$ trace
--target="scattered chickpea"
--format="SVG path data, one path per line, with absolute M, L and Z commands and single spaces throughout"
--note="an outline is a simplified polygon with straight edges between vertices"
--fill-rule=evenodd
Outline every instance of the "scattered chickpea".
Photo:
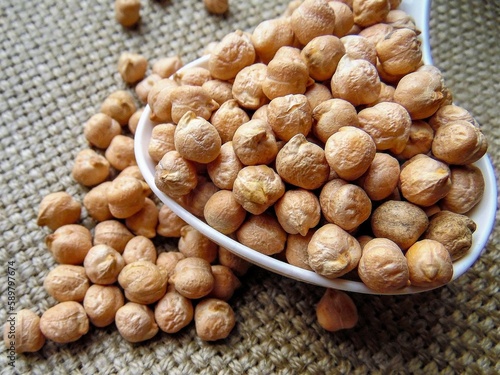
M 312 127 L 312 131 L 315 136 L 325 144 L 330 136 L 344 126 L 351 126 L 358 127 L 358 117 L 356 109 L 350 102 L 342 99 L 330 99 L 325 101 L 314 108 L 312 114 L 314 120 Z
M 172 197 L 179 197 L 187 194 L 195 188 L 198 181 L 196 168 L 193 162 L 183 158 L 181 154 L 177 151 L 168 151 L 162 158 L 156 166 L 155 177 L 156 186 L 164 193 Z
M 229 7 L 229 1 L 227 0 L 203 0 L 205 6 L 208 11 L 209 12 L 215 14 L 222 14 L 228 11 Z
M 204 208 L 204 217 L 207 223 L 213 228 L 224 234 L 229 234 L 235 232 L 240 226 L 246 218 L 246 210 L 235 200 L 233 193 L 229 190 L 220 190 L 210 197 Z
M 94 235 L 93 244 L 96 245 L 102 244 L 107 245 L 122 254 L 128 241 L 134 237 L 134 236 L 127 228 L 123 223 L 117 220 L 112 219 L 103 221 L 97 224 L 94 229 Z
M 115 0 L 114 4 L 115 14 L 116 19 L 122 26 L 127 27 L 131 27 L 138 23 L 140 16 L 141 3 L 140 0 Z
M 86 274 L 92 283 L 96 284 L 107 285 L 115 283 L 117 280 L 118 276 L 125 265 L 123 258 L 119 252 L 107 245 L 103 244 L 99 244 L 92 247 L 85 258 L 83 265 L 85 269 Z
M 267 108 L 267 119 L 269 124 L 277 138 L 284 141 L 288 141 L 297 134 L 308 135 L 312 126 L 312 109 L 306 96 L 302 94 L 290 94 L 285 96 L 274 98 L 269 104 Z
M 266 77 L 267 71 L 267 67 L 262 63 L 256 63 L 249 66 L 245 67 L 237 73 L 232 86 L 232 95 L 241 107 L 248 109 L 255 110 L 268 103 L 269 100 L 263 90 L 263 83 Z
M 278 148 L 275 135 L 270 125 L 263 120 L 253 119 L 239 126 L 235 132 L 232 141 L 233 148 L 236 155 L 243 165 L 247 166 L 252 165 L 269 164 L 275 159 L 278 152 Z
M 299 233 L 304 237 L 310 229 L 317 226 L 321 217 L 321 210 L 319 201 L 316 195 L 310 191 L 303 189 L 296 189 L 294 190 L 287 190 L 281 198 L 275 203 L 274 208 L 278 221 L 285 231 L 290 234 L 295 234 Z
M 354 22 L 362 27 L 366 27 L 384 21 L 391 8 L 388 0 L 353 0 L 353 8 Z
M 137 236 L 143 236 L 147 238 L 154 238 L 156 235 L 156 228 L 158 224 L 159 209 L 157 207 L 155 202 L 149 198 L 145 198 L 144 206 L 137 212 L 133 215 L 129 216 L 125 219 L 125 225 Z
M 323 35 L 331 35 L 334 31 L 336 15 L 334 9 L 328 5 L 328 2 L 320 0 L 304 0 L 291 15 L 290 18 L 291 26 L 294 33 L 301 44 L 305 45 L 310 42 L 313 38 Z
M 344 329 L 349 329 L 354 327 L 358 321 L 358 311 L 353 301 L 348 294 L 342 291 L 333 289 L 326 289 L 323 295 L 316 306 L 316 314 L 319 325 L 327 331 L 334 332 Z
M 312 271 L 312 269 L 308 263 L 308 257 L 307 248 L 310 241 L 315 231 L 314 229 L 310 229 L 305 236 L 298 234 L 288 234 L 285 251 L 285 257 L 288 263 L 306 270 Z
M 16 353 L 36 352 L 42 348 L 46 341 L 44 336 L 40 329 L 40 317 L 32 311 L 27 309 L 21 309 L 14 316 L 14 327 L 11 322 L 4 325 L 3 337 L 6 348 L 10 348 L 13 344 Z
M 178 251 L 168 251 L 166 252 L 161 252 L 158 256 L 156 261 L 156 265 L 169 277 L 174 274 L 173 273 L 176 265 L 178 261 L 185 258 L 184 254 L 183 254 Z
M 72 170 L 72 177 L 79 183 L 85 186 L 94 186 L 103 182 L 108 178 L 110 171 L 110 164 L 106 158 L 92 149 L 84 149 L 77 154 Z
M 134 99 L 132 95 L 129 91 L 121 90 L 117 90 L 112 93 L 102 102 L 101 106 L 100 111 L 105 114 L 116 120 L 121 126 L 126 126 L 130 118 L 137 108 Z
M 118 71 L 123 81 L 129 84 L 134 84 L 143 79 L 145 75 L 148 66 L 148 62 L 146 58 L 142 55 L 137 53 L 127 52 L 123 52 L 120 56 L 118 62 Z
M 46 226 L 52 230 L 55 230 L 64 225 L 76 223 L 80 218 L 81 212 L 81 204 L 72 197 L 72 196 L 65 192 L 57 192 L 53 193 L 50 193 L 45 196 L 40 203 L 37 218 L 37 225 L 42 226 Z
M 141 103 L 146 104 L 147 104 L 148 100 L 148 95 L 155 83 L 162 79 L 160 75 L 153 73 L 145 77 L 139 82 L 136 84 L 135 88 L 135 92 L 137 96 Z
M 147 237 L 141 235 L 137 235 L 128 241 L 122 254 L 123 259 L 126 265 L 140 260 L 145 260 L 156 264 L 157 257 L 157 253 L 155 245 L 151 239 Z
M 123 294 L 119 287 L 112 285 L 105 285 L 93 284 L 88 289 L 83 301 L 83 305 L 91 323 L 97 327 L 106 327 L 114 322 L 116 313 L 125 303 Z
M 267 255 L 271 255 L 279 253 L 285 249 L 287 234 L 283 229 L 277 219 L 273 216 L 267 213 L 263 213 L 259 215 L 249 215 L 247 219 L 239 228 L 236 232 L 236 235 L 239 242 L 248 247 Z
M 142 183 L 134 177 L 126 176 L 114 179 L 111 184 L 106 190 L 106 194 L 110 211 L 115 218 L 128 218 L 141 210 L 145 205 L 146 201 L 146 197 L 145 197 Z
M 168 282 L 173 283 L 175 290 L 186 298 L 195 299 L 201 298 L 209 294 L 213 289 L 215 280 L 211 270 L 211 265 L 207 260 L 195 257 L 188 257 L 178 261 L 175 266 L 173 274 Z
M 124 290 L 125 296 L 129 301 L 147 305 L 158 301 L 166 293 L 167 283 L 166 277 L 157 265 L 148 261 L 141 260 L 125 265 L 118 276 L 118 281 L 120 285 Z
M 44 312 L 40 319 L 40 330 L 46 338 L 57 343 L 68 343 L 76 341 L 88 332 L 89 328 L 89 320 L 83 307 L 80 303 L 73 301 L 66 301 L 57 304 Z
M 220 152 L 216 159 L 207 164 L 207 172 L 214 184 L 220 189 L 232 190 L 234 182 L 239 172 L 244 166 L 235 153 L 232 140 L 221 145 Z
M 136 110 L 129 119 L 128 124 L 128 128 L 133 135 L 135 135 L 136 130 L 138 126 L 140 119 L 144 111 L 144 107 L 141 107 Z
M 101 149 L 106 149 L 109 145 L 115 136 L 121 134 L 122 129 L 120 124 L 113 118 L 103 113 L 98 113 L 91 116 L 84 124 L 84 136 L 90 144 Z
M 149 92 L 147 101 L 151 111 L 150 116 L 151 121 L 156 122 L 163 122 L 167 123 L 172 122 L 172 102 L 171 95 L 173 90 L 180 86 L 172 79 L 164 78 L 154 83 Z
M 168 78 L 174 74 L 178 70 L 183 66 L 182 60 L 179 55 L 170 56 L 161 58 L 154 62 L 152 66 L 152 74 L 158 74 L 162 78 Z
M 232 88 L 232 83 L 226 81 L 215 79 L 213 79 L 203 83 L 202 87 L 210 96 L 213 99 L 221 106 L 227 101 L 233 99 Z
M 111 166 L 116 169 L 120 171 L 130 166 L 137 165 L 134 152 L 134 141 L 131 137 L 121 134 L 114 137 L 105 152 L 105 156 Z
M 116 326 L 121 336 L 126 340 L 133 343 L 145 341 L 155 336 L 158 332 L 159 328 L 155 321 L 153 311 L 148 306 L 132 302 L 128 302 L 116 311 L 115 322 Z
M 43 284 L 45 289 L 57 302 L 70 301 L 82 302 L 87 291 L 90 285 L 89 280 L 86 274 L 84 267 L 80 266 L 63 264 L 57 266 L 48 273 L 44 280 Z
M 264 20 L 255 27 L 251 36 L 251 40 L 254 46 L 257 55 L 263 63 L 267 64 L 271 61 L 278 49 L 284 46 L 292 45 L 294 38 L 294 34 L 290 23 L 290 19 L 286 18 L 273 18 L 275 19 Z
M 230 300 L 234 293 L 241 285 L 241 283 L 230 268 L 226 266 L 217 264 L 211 266 L 212 273 L 214 277 L 214 286 L 212 290 L 207 297 L 220 299 L 226 301 Z
M 230 305 L 226 302 L 215 298 L 206 298 L 198 303 L 195 308 L 194 317 L 195 326 L 197 335 L 204 341 L 214 341 L 224 339 L 228 336 L 236 324 L 234 312 Z
M 181 230 L 178 246 L 179 251 L 186 257 L 196 257 L 201 258 L 210 263 L 214 262 L 217 256 L 218 245 L 212 241 L 190 225 L 185 225 Z
M 154 314 L 155 320 L 161 330 L 168 333 L 174 333 L 178 332 L 189 324 L 193 320 L 194 310 L 192 301 L 174 290 L 169 290 L 157 303 L 154 309 Z
M 74 224 L 68 224 L 60 227 L 46 237 L 45 242 L 49 251 L 51 252 L 57 262 L 61 264 L 66 264 L 77 265 L 82 264 L 85 257 L 92 245 L 92 236 L 90 230 L 82 225 Z

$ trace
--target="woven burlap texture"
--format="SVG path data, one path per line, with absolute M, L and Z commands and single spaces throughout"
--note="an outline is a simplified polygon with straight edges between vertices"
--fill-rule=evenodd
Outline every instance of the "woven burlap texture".
M 113 325 L 104 329 L 93 329 L 78 342 L 62 345 L 48 342 L 40 352 L 16 356 L 15 368 L 9 367 L 5 344 L 0 344 L 0 373 L 39 374 L 307 374 L 463 374 L 492 374 L 500 372 L 499 301 L 499 231 L 496 227 L 484 254 L 466 274 L 446 287 L 414 296 L 378 296 L 351 294 L 359 310 L 359 323 L 354 329 L 332 333 L 324 331 L 316 321 L 314 308 L 324 289 L 280 277 L 256 268 L 243 278 L 243 286 L 231 301 L 238 323 L 228 339 L 210 344 L 197 338 L 193 324 L 175 335 L 161 333 L 145 343 L 131 344 L 122 339 Z M 230 1 L 230 12 L 223 16 L 208 15 L 201 0 L 143 1 L 141 26 L 127 31 L 114 21 L 112 2 L 92 0 L 70 1 L 41 0 L 36 2 L 0 0 L 0 96 L 0 301 L 0 322 L 6 322 L 8 298 L 7 282 L 8 262 L 14 262 L 16 287 L 15 302 L 17 309 L 28 308 L 40 314 L 56 302 L 44 291 L 43 280 L 55 263 L 44 242 L 49 230 L 36 226 L 37 209 L 42 197 L 51 192 L 66 191 L 81 201 L 86 191 L 71 178 L 71 170 L 76 153 L 87 146 L 82 130 L 83 123 L 98 110 L 104 98 L 116 89 L 128 89 L 115 70 L 118 57 L 122 51 L 137 51 L 154 61 L 160 57 L 179 54 L 185 63 L 198 57 L 209 42 L 218 40 L 233 29 L 251 30 L 261 21 L 282 14 L 288 1 Z M 442 69 L 448 86 L 453 90 L 456 103 L 468 109 L 480 123 L 490 142 L 489 154 L 495 166 L 500 166 L 500 111 L 499 106 L 500 74 L 500 7 L 498 1 L 478 0 L 434 0 L 431 9 L 431 43 L 435 65 Z M 91 227 L 94 223 L 83 213 L 83 224 Z

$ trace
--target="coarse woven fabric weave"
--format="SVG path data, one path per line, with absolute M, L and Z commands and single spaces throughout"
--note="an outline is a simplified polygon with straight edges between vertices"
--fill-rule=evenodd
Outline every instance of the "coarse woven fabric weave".
M 359 312 L 359 323 L 354 329 L 333 333 L 325 332 L 316 321 L 314 308 L 324 289 L 280 277 L 256 268 L 243 278 L 243 286 L 231 301 L 237 317 L 236 328 L 223 342 L 207 343 L 196 337 L 193 323 L 180 333 L 172 335 L 162 333 L 142 344 L 131 344 L 122 339 L 114 326 L 92 330 L 79 341 L 64 345 L 48 342 L 40 352 L 16 356 L 14 368 L 8 365 L 6 346 L 0 343 L 0 372 L 6 374 L 272 374 L 500 374 L 499 299 L 499 229 L 495 228 L 484 254 L 466 274 L 447 286 L 430 292 L 409 296 L 375 296 L 352 294 Z M 36 226 L 37 209 L 42 197 L 51 192 L 65 190 L 81 202 L 86 190 L 72 180 L 71 170 L 76 152 L 87 147 L 81 125 L 98 110 L 104 98 L 116 89 L 128 89 L 116 71 L 117 58 L 122 51 L 136 51 L 153 60 L 178 53 L 185 63 L 198 57 L 209 42 L 218 40 L 233 29 L 252 30 L 259 22 L 282 14 L 288 1 L 230 1 L 230 12 L 223 16 L 208 15 L 201 0 L 143 1 L 141 26 L 130 30 L 124 29 L 114 21 L 112 1 L 85 0 L 73 1 L 40 0 L 36 2 L 0 0 L 0 119 L 0 322 L 6 322 L 8 297 L 7 284 L 8 261 L 15 263 L 16 309 L 28 308 L 40 314 L 56 303 L 43 288 L 44 277 L 56 265 L 43 242 L 49 230 Z M 431 9 L 431 44 L 434 62 L 443 72 L 448 86 L 452 89 L 456 103 L 468 109 L 480 123 L 490 142 L 489 154 L 495 166 L 500 166 L 500 39 L 500 2 L 491 0 L 434 0 Z M 83 213 L 82 223 L 90 227 L 94 223 Z

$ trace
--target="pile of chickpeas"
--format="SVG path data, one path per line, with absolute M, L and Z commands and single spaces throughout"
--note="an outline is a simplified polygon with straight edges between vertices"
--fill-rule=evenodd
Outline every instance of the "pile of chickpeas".
M 17 314 L 17 348 L 19 352 L 40 350 L 46 338 L 61 343 L 73 342 L 89 331 L 89 323 L 100 328 L 114 323 L 122 337 L 131 342 L 147 341 L 161 331 L 174 334 L 194 321 L 197 335 L 207 341 L 227 338 L 236 323 L 229 301 L 251 265 L 202 235 L 154 198 L 135 162 L 133 136 L 144 107 L 148 103 L 154 128 L 147 152 L 157 165 L 154 179 L 158 188 L 215 229 L 253 249 L 329 278 L 343 277 L 361 281 L 375 292 L 392 293 L 408 286 L 435 287 L 447 284 L 453 277 L 453 262 L 468 253 L 476 225 L 466 214 L 481 200 L 485 188 L 482 173 L 473 163 L 485 155 L 488 143 L 470 112 L 452 103 L 452 97 L 438 68 L 423 65 L 418 31 L 409 15 L 397 9 L 400 1 L 293 0 L 282 17 L 261 22 L 251 34 L 237 30 L 207 47 L 208 66 L 185 68 L 177 55 L 156 60 L 149 75 L 147 58 L 127 51 L 119 57 L 118 70 L 124 81 L 133 87 L 136 95 L 126 90 L 115 91 L 103 101 L 100 112 L 88 119 L 83 130 L 90 147 L 77 154 L 72 173 L 74 180 L 90 189 L 82 201 L 88 215 L 98 223 L 92 231 L 78 223 L 83 205 L 64 191 L 46 195 L 39 206 L 38 224 L 54 231 L 46 237 L 47 247 L 59 265 L 49 272 L 43 286 L 58 303 L 40 316 L 26 309 Z M 327 289 L 315 308 L 319 324 L 328 331 L 355 327 L 358 317 L 353 300 L 344 292 Z M 159 252 L 152 240 L 158 237 L 178 238 L 176 250 Z

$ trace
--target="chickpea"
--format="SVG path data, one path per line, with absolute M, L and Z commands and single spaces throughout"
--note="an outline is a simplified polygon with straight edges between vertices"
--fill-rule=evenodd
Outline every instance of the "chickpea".
M 387 238 L 374 238 L 366 243 L 363 249 L 358 268 L 358 273 L 362 281 L 370 288 L 379 293 L 390 293 L 401 289 L 410 285 L 408 264 L 403 253 L 396 243 Z
M 184 85 L 201 86 L 206 82 L 212 80 L 212 78 L 209 70 L 203 67 L 198 66 L 194 67 L 187 67 L 181 71 L 174 73 L 173 79 L 177 81 L 180 85 Z
M 157 258 L 157 254 L 155 245 L 151 239 L 141 235 L 139 235 L 134 237 L 128 241 L 122 254 L 123 259 L 126 265 L 140 260 L 144 260 L 156 263 Z
M 287 237 L 285 252 L 286 261 L 290 264 L 300 268 L 312 271 L 312 269 L 308 263 L 308 257 L 307 248 L 310 241 L 315 231 L 316 230 L 312 229 L 307 232 L 305 236 L 298 234 L 289 234 Z
M 172 56 L 164 57 L 159 59 L 153 63 L 152 68 L 152 74 L 158 74 L 162 78 L 168 78 L 174 74 L 178 70 L 183 66 L 182 59 L 177 54 Z
M 259 215 L 250 215 L 247 219 L 239 228 L 236 232 L 236 235 L 239 242 L 248 247 L 267 255 L 271 255 L 279 253 L 285 249 L 285 244 L 287 235 L 275 217 L 267 213 L 263 213 Z
M 187 298 L 194 299 L 202 298 L 210 293 L 213 289 L 215 280 L 211 270 L 211 266 L 209 262 L 204 259 L 195 257 L 190 257 L 179 260 L 175 266 L 174 272 L 169 281 L 174 285 L 176 291 Z
M 147 104 L 148 100 L 148 95 L 155 83 L 161 80 L 162 78 L 160 75 L 153 73 L 141 79 L 136 85 L 135 88 L 135 92 L 141 103 Z M 130 119 L 129 122 L 130 124 Z
M 385 23 L 392 26 L 397 29 L 401 29 L 406 28 L 418 32 L 417 28 L 414 21 L 412 17 L 404 11 L 400 9 L 396 9 L 399 5 L 394 6 L 391 5 L 391 11 L 387 15 L 386 20 L 385 18 Z M 396 0 L 399 2 L 401 0 Z
M 174 139 L 174 135 L 176 127 L 174 124 L 168 123 L 163 124 L 159 124 L 153 127 L 151 137 L 148 146 L 148 153 L 152 160 L 157 164 L 165 154 L 169 151 L 175 150 Z
M 292 14 L 298 7 L 303 1 L 304 0 L 290 0 L 292 1 L 288 2 L 287 7 L 284 12 L 282 16 L 282 18 L 286 18 L 291 16 Z
M 184 254 L 183 254 L 178 251 L 170 251 L 166 252 L 163 252 L 159 254 L 156 261 L 156 265 L 159 267 L 162 272 L 168 276 L 173 275 L 174 270 L 176 265 L 178 261 L 185 258 Z
M 360 35 L 346 35 L 340 39 L 340 40 L 344 47 L 345 54 L 349 56 L 352 59 L 362 59 L 367 61 L 376 67 L 377 61 L 377 54 L 376 45 L 371 40 Z
M 141 210 L 145 206 L 146 198 L 144 194 L 142 183 L 137 178 L 126 176 L 114 179 L 106 191 L 109 209 L 112 215 L 116 218 L 128 218 Z
M 366 27 L 384 21 L 386 17 L 390 10 L 390 5 L 388 0 L 353 0 L 353 8 L 354 22 L 362 27 Z
M 218 187 L 213 184 L 210 180 L 203 175 L 198 175 L 198 182 L 195 188 L 189 193 L 177 199 L 180 204 L 191 213 L 199 218 L 203 218 L 204 214 L 204 208 L 207 202 L 219 189 Z
M 319 0 L 304 0 L 290 16 L 291 27 L 297 38 L 301 44 L 305 45 L 311 41 L 315 37 L 323 35 L 331 35 L 334 31 L 336 15 L 333 8 L 330 7 L 327 2 Z
M 116 313 L 125 303 L 123 294 L 119 287 L 112 285 L 103 285 L 93 284 L 88 289 L 83 302 L 84 309 L 89 318 L 90 322 L 97 327 L 106 327 L 114 322 Z
M 234 254 L 228 250 L 223 247 L 219 246 L 218 253 L 218 260 L 220 264 L 229 267 L 233 272 L 237 276 L 241 276 L 245 275 L 252 264 L 246 260 Z
M 106 149 L 115 135 L 121 134 L 122 129 L 119 123 L 111 117 L 103 113 L 98 113 L 91 116 L 84 125 L 84 136 L 91 145 L 101 149 Z
M 161 236 L 166 237 L 180 237 L 180 229 L 187 223 L 179 217 L 166 205 L 162 205 L 159 211 L 158 218 L 158 224 L 156 229 L 156 233 Z
M 163 122 L 168 123 L 173 121 L 172 116 L 172 103 L 171 94 L 175 88 L 180 87 L 173 79 L 163 78 L 155 83 L 150 90 L 148 96 L 147 101 L 151 111 L 150 116 L 151 121 L 156 122 Z
M 204 209 L 204 217 L 207 223 L 213 228 L 224 234 L 229 234 L 235 232 L 244 221 L 246 217 L 246 210 L 235 200 L 233 193 L 229 190 L 220 190 L 213 195 L 207 202 Z
M 319 201 L 315 194 L 305 189 L 287 190 L 282 197 L 278 200 L 274 206 L 275 213 L 280 224 L 287 233 L 292 234 L 300 233 L 304 237 L 310 229 L 318 225 L 321 217 L 321 210 Z
M 434 136 L 434 132 L 431 126 L 426 122 L 422 120 L 413 120 L 410 129 L 409 137 L 405 147 L 402 152 L 397 155 L 404 159 L 410 159 L 414 156 L 421 154 L 428 154 L 431 150 L 433 140 Z
M 269 100 L 263 91 L 263 86 L 262 86 L 267 74 L 267 66 L 262 63 L 256 63 L 249 66 L 245 67 L 237 73 L 232 86 L 232 96 L 238 103 L 243 108 L 255 110 L 268 103 Z
M 258 24 L 251 35 L 251 40 L 257 55 L 263 63 L 267 64 L 271 61 L 278 49 L 284 46 L 289 46 L 293 44 L 294 38 L 294 34 L 290 23 L 290 19 L 286 18 L 276 18 L 265 20 Z
M 385 22 L 377 23 L 362 29 L 356 34 L 363 38 L 367 39 L 372 43 L 374 47 L 389 34 L 394 30 L 394 26 L 390 25 Z
M 136 110 L 129 119 L 128 124 L 128 129 L 129 129 L 131 133 L 135 135 L 137 127 L 139 123 L 141 117 L 144 111 L 144 107 L 141 107 Z
M 161 330 L 167 333 L 174 333 L 178 332 L 189 324 L 193 320 L 194 310 L 191 300 L 183 296 L 174 290 L 169 290 L 157 303 L 154 310 L 154 314 L 155 320 Z
M 134 236 L 127 228 L 123 223 L 117 220 L 112 220 L 103 221 L 97 224 L 94 229 L 94 237 L 93 244 L 96 245 L 102 244 L 107 245 L 120 253 L 123 253 L 125 247 L 129 240 L 133 238 Z
M 144 207 L 134 214 L 126 218 L 125 221 L 126 226 L 137 236 L 143 236 L 149 238 L 154 238 L 156 235 L 156 229 L 158 222 L 159 210 L 154 202 L 149 198 L 145 198 L 145 202 Z
M 131 137 L 124 135 L 116 135 L 112 140 L 109 146 L 105 152 L 105 157 L 108 161 L 111 166 L 117 170 L 121 171 L 127 167 L 137 165 L 134 152 L 134 141 Z
M 250 119 L 247 113 L 240 107 L 235 99 L 231 99 L 222 104 L 212 115 L 210 121 L 211 123 L 217 130 L 221 139 L 221 143 L 224 144 L 232 140 L 235 132 L 241 125 L 249 121 Z
M 73 301 L 66 301 L 57 304 L 44 312 L 40 319 L 40 329 L 43 335 L 48 339 L 57 343 L 68 343 L 76 341 L 88 332 L 89 328 L 89 320 L 83 307 L 80 303 Z
M 325 143 L 331 135 L 339 130 L 342 126 L 351 126 L 358 127 L 358 118 L 356 109 L 352 104 L 345 100 L 341 99 L 330 99 L 325 101 L 314 108 L 312 115 L 314 120 L 312 127 L 313 134 L 321 141 Z
M 377 54 L 381 66 L 384 71 L 391 75 L 404 75 L 414 71 L 422 64 L 422 52 L 420 47 L 421 43 L 419 40 L 416 31 L 406 28 L 396 29 L 390 33 L 382 40 L 378 42 L 376 46 Z
M 468 212 L 479 203 L 483 196 L 485 187 L 484 178 L 480 169 L 474 165 L 455 166 L 450 166 L 450 171 L 451 187 L 449 191 L 443 199 L 439 203 L 442 209 L 451 211 L 460 214 L 464 214 Z
M 306 96 L 301 94 L 290 94 L 285 96 L 276 98 L 272 100 L 267 108 L 267 120 L 277 138 L 286 141 L 288 141 L 297 134 L 308 135 L 312 126 L 312 110 Z
M 156 166 L 155 175 L 155 185 L 164 193 L 172 197 L 179 197 L 187 194 L 195 188 L 198 181 L 196 168 L 193 162 L 183 158 L 181 154 L 177 151 L 168 151 L 162 158 Z
M 159 330 L 158 326 L 155 321 L 153 311 L 148 306 L 132 302 L 127 302 L 124 306 L 120 307 L 116 313 L 115 322 L 117 328 L 121 336 L 126 340 L 133 343 L 145 341 L 155 336 Z
M 212 290 L 207 297 L 220 299 L 226 301 L 230 300 L 234 293 L 241 285 L 241 283 L 238 278 L 234 275 L 233 271 L 229 267 L 222 265 L 212 265 L 211 267 L 212 273 L 214 277 L 214 286 Z
M 220 189 L 232 190 L 234 182 L 239 172 L 244 166 L 235 153 L 232 140 L 222 144 L 219 154 L 215 160 L 207 164 L 207 171 L 213 183 Z
M 45 242 L 49 251 L 51 252 L 57 262 L 61 264 L 68 264 L 75 265 L 82 264 L 85 257 L 92 245 L 92 236 L 90 230 L 81 225 L 75 224 L 68 224 L 60 227 L 46 237 Z
M 120 56 L 118 62 L 118 71 L 123 81 L 129 84 L 134 84 L 143 79 L 145 75 L 148 66 L 148 62 L 146 58 L 140 54 L 128 52 L 123 52 Z
M 209 58 L 208 64 L 211 75 L 215 78 L 223 80 L 229 80 L 235 78 L 238 72 L 245 67 L 254 63 L 256 55 L 255 50 L 249 36 L 240 30 L 237 30 L 228 34 L 216 45 Z
M 335 24 L 333 32 L 333 35 L 340 38 L 348 34 L 354 25 L 354 16 L 351 8 L 346 4 L 340 1 L 329 1 L 328 4 L 334 11 L 335 15 Z
M 394 98 L 393 98 L 395 90 L 396 89 L 392 86 L 381 81 L 380 92 L 379 96 L 377 100 L 367 105 L 367 107 L 370 107 L 383 102 L 394 102 Z
M 157 265 L 148 261 L 141 260 L 125 265 L 118 276 L 118 282 L 123 289 L 126 298 L 132 302 L 147 305 L 155 302 L 162 298 L 166 292 L 167 284 L 167 280 L 165 276 Z
M 133 97 L 131 93 L 127 91 L 123 90 L 117 90 L 112 93 L 102 102 L 101 106 L 100 111 L 105 114 L 116 120 L 122 127 L 128 124 L 129 119 L 136 110 L 137 108 Z
M 398 160 L 392 156 L 386 153 L 377 152 L 373 160 L 368 169 L 357 182 L 361 188 L 365 191 L 369 198 L 374 201 L 379 201 L 389 197 L 396 188 L 399 182 L 400 170 L 400 166 Z
M 437 131 L 439 127 L 445 125 L 450 122 L 461 121 L 465 121 L 469 122 L 473 125 L 479 127 L 476 121 L 469 111 L 459 106 L 455 105 L 443 105 L 429 118 L 428 122 L 434 131 Z
M 202 87 L 210 96 L 213 99 L 221 106 L 227 101 L 234 99 L 232 92 L 232 83 L 216 79 L 213 79 L 203 83 Z
M 40 329 L 40 319 L 38 315 L 30 310 L 26 309 L 22 309 L 14 315 L 14 327 L 11 322 L 4 325 L 4 339 L 5 347 L 8 348 L 13 345 L 16 353 L 36 352 L 42 348 L 45 343 L 45 338 Z
M 89 280 L 85 272 L 85 268 L 81 266 L 71 265 L 58 265 L 47 274 L 43 284 L 45 289 L 57 302 L 70 301 L 82 302 L 87 291 L 90 285 Z
M 81 212 L 81 204 L 72 197 L 72 196 L 65 192 L 57 192 L 53 193 L 50 193 L 45 196 L 40 203 L 37 218 L 37 226 L 46 226 L 52 230 L 55 230 L 64 225 L 76 223 L 80 218 Z
M 179 251 L 186 257 L 196 257 L 201 258 L 210 263 L 214 262 L 217 256 L 218 245 L 213 242 L 207 237 L 190 225 L 185 225 L 181 230 L 181 235 L 179 239 L 178 246 Z
M 358 314 L 357 309 L 352 299 L 344 292 L 333 289 L 326 289 L 323 295 L 316 306 L 316 314 L 319 325 L 327 331 L 334 332 L 344 329 L 349 329 L 354 327 L 358 321 Z
M 189 117 L 199 117 L 206 120 L 210 119 L 212 112 L 219 108 L 219 104 L 214 100 L 210 96 L 202 87 L 186 85 L 187 86 L 180 86 L 175 88 L 171 91 L 170 96 L 172 106 L 171 109 L 172 121 L 178 125 L 186 113 L 195 113 Z
M 138 23 L 140 16 L 141 3 L 140 0 L 115 0 L 114 4 L 115 14 L 115 18 L 122 26 L 127 27 L 131 27 Z
M 234 312 L 230 305 L 226 302 L 215 298 L 206 298 L 198 303 L 195 308 L 194 319 L 197 334 L 203 341 L 214 341 L 224 339 L 230 334 L 235 325 L 235 317 Z
M 278 152 L 278 148 L 275 136 L 273 131 L 269 124 L 262 120 L 256 119 L 247 122 L 238 127 L 234 134 L 232 142 L 234 151 L 236 155 L 243 165 L 250 165 L 269 164 L 275 159 Z
M 314 38 L 305 45 L 301 52 L 301 56 L 308 66 L 310 76 L 317 81 L 325 81 L 330 79 L 334 73 L 341 58 L 346 52 L 344 45 L 339 38 L 333 35 L 322 35 Z
M 92 283 L 96 284 L 107 285 L 115 283 L 117 280 L 118 276 L 125 265 L 123 258 L 119 252 L 107 245 L 100 244 L 92 247 L 85 258 L 83 265 L 84 265 L 86 274 Z
M 315 108 L 322 103 L 328 100 L 333 99 L 330 89 L 327 85 L 318 83 L 314 83 L 307 88 L 305 94 L 308 102 L 311 109 Z
M 77 154 L 72 170 L 72 177 L 79 183 L 85 186 L 94 186 L 103 182 L 108 178 L 110 171 L 110 164 L 105 157 L 99 154 L 92 149 L 84 149 Z
M 328 178 L 330 169 L 323 149 L 320 146 L 308 141 L 303 134 L 297 134 L 288 141 L 278 153 L 276 160 L 276 169 L 279 175 L 284 181 L 304 189 L 313 190 L 322 186 Z

